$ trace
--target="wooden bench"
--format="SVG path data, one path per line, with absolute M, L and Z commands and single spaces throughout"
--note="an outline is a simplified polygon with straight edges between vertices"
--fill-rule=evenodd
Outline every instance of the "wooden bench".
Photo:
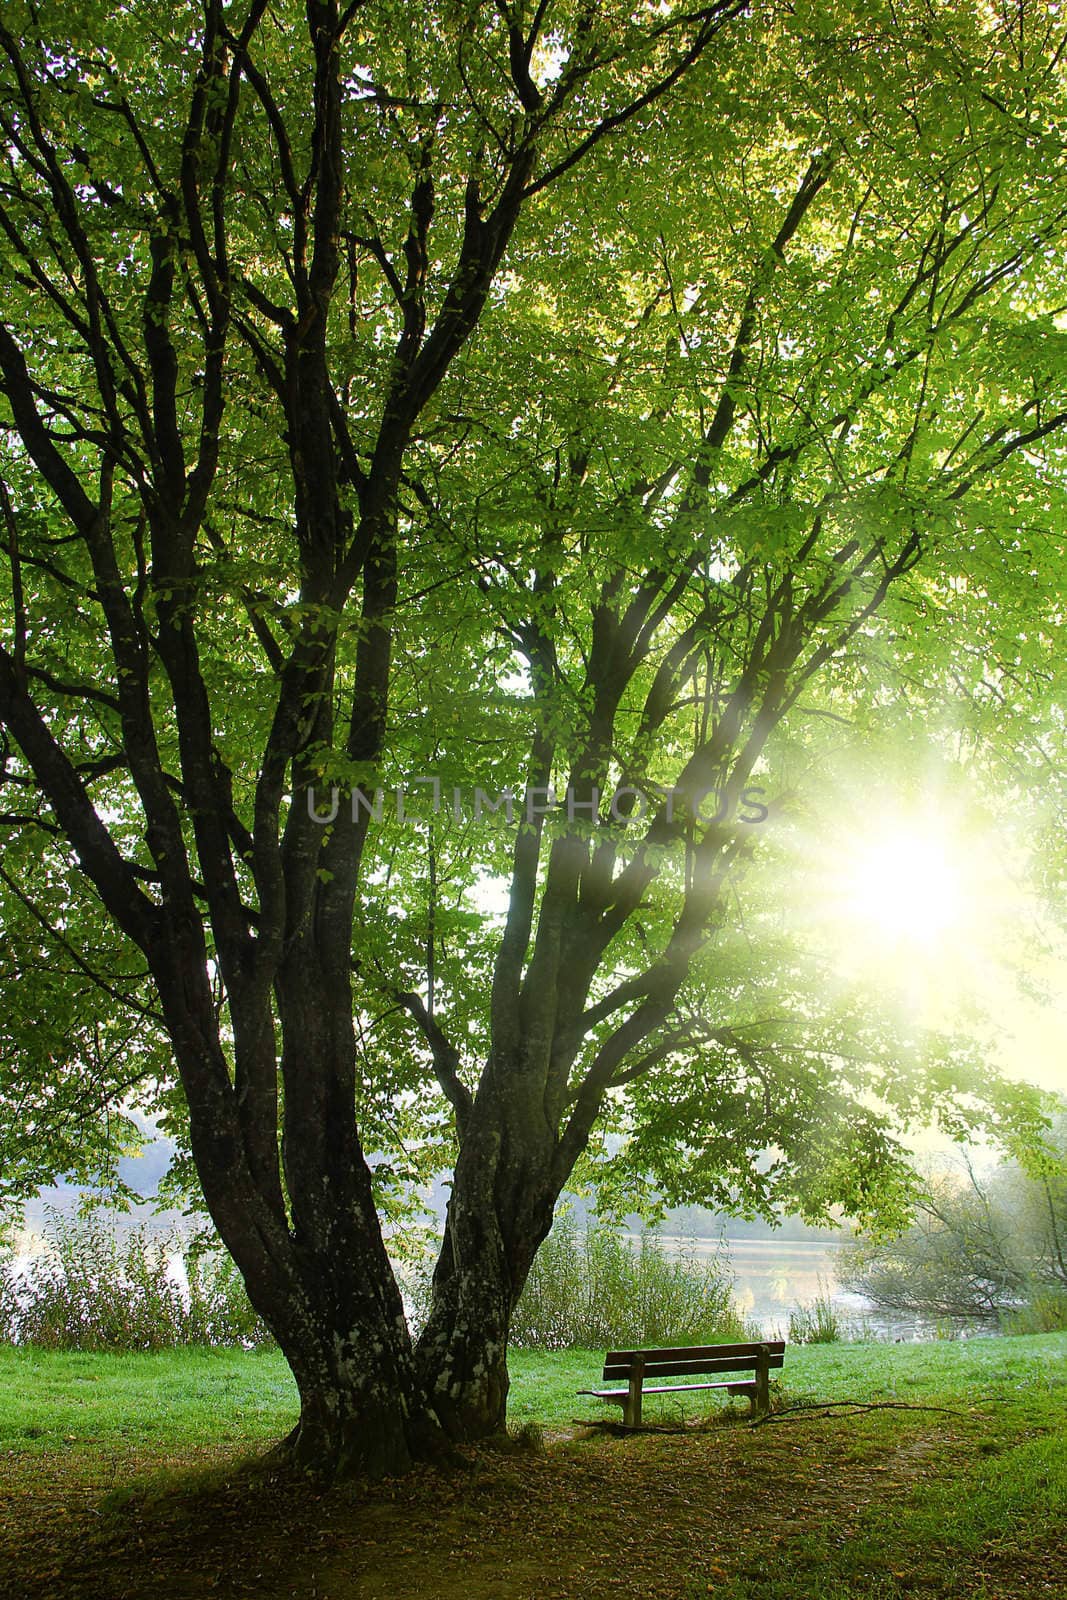
M 723 1389 L 730 1395 L 747 1394 L 755 1415 L 769 1411 L 769 1371 L 783 1367 L 785 1342 L 779 1339 L 758 1342 L 626 1351 L 608 1351 L 602 1379 L 626 1381 L 627 1388 L 578 1391 L 599 1399 L 622 1405 L 624 1425 L 640 1427 L 643 1395 Z M 754 1377 L 744 1380 L 730 1379 L 708 1382 L 647 1385 L 645 1379 L 742 1372 L 753 1371 Z

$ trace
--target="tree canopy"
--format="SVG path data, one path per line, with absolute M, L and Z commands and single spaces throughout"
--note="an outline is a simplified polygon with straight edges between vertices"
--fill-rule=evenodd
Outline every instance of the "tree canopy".
M 859 744 L 895 718 L 1011 756 L 1022 789 L 1062 746 L 1055 645 L 1062 633 L 1067 183 L 1063 26 L 1032 4 L 568 4 L 409 7 L 381 0 L 65 6 L 61 18 L 16 0 L 0 25 L 0 241 L 6 286 L 0 332 L 0 508 L 8 586 L 0 598 L 5 958 L 12 1022 L 0 1046 L 4 1096 L 24 1103 L 14 1180 L 67 1166 L 102 1106 L 158 1095 L 183 1124 L 207 1208 L 296 1374 L 302 1407 L 292 1458 L 319 1471 L 383 1469 L 502 1424 L 509 1317 L 563 1186 L 606 1128 L 629 1136 L 605 1188 L 655 1181 L 670 1198 L 869 1212 L 900 1205 L 908 1120 L 1034 1130 L 1035 1098 L 993 1076 L 972 1042 L 905 1032 L 775 919 L 793 865 L 772 832 L 788 783 L 830 759 L 833 729 Z M 381 1212 L 445 1161 L 454 1177 L 428 1321 L 413 1344 L 383 1242 Z

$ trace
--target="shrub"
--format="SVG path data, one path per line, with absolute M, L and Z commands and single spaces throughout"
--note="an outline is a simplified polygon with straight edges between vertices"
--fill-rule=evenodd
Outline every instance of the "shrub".
M 1036 1334 L 1067 1331 L 1067 1293 L 1051 1291 L 1035 1293 L 1026 1305 L 1004 1314 L 1001 1319 L 1002 1331 L 1007 1334 Z
M 967 1182 L 951 1171 L 930 1174 L 910 1228 L 897 1238 L 856 1238 L 841 1249 L 836 1273 L 842 1284 L 886 1309 L 910 1312 L 931 1319 L 973 1319 L 994 1322 L 999 1311 L 1023 1299 L 1027 1269 L 1018 1240 L 1011 1239 L 1011 1212 L 995 1205 L 970 1175 Z
M 841 1321 L 828 1294 L 824 1290 L 808 1303 L 798 1305 L 789 1315 L 788 1342 L 794 1344 L 815 1344 L 840 1342 L 845 1336 Z
M 724 1256 L 698 1257 L 693 1245 L 679 1255 L 669 1254 L 656 1232 L 646 1232 L 636 1247 L 612 1228 L 592 1223 L 580 1231 L 571 1216 L 563 1215 L 541 1247 L 512 1320 L 512 1343 L 519 1348 L 548 1350 L 709 1342 L 745 1338 L 749 1332 L 732 1299 L 732 1276 Z
M 0 1243 L 0 1343 L 12 1343 L 16 1339 L 20 1309 L 20 1301 L 16 1286 L 16 1280 L 12 1265 L 13 1249 L 5 1237 Z
M 0 1335 L 4 1340 L 56 1349 L 132 1351 L 154 1350 L 192 1343 L 249 1347 L 269 1342 L 269 1334 L 249 1304 L 235 1266 L 221 1251 L 205 1251 L 177 1233 L 154 1234 L 142 1225 L 121 1234 L 102 1214 L 72 1220 L 50 1211 L 46 1224 L 43 1249 L 18 1275 L 9 1262 L 0 1273 Z

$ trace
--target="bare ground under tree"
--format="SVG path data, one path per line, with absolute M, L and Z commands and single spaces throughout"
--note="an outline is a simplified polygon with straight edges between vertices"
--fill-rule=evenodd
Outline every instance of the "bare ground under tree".
M 290 1480 L 231 1470 L 210 1446 L 170 1461 L 106 1458 L 73 1488 L 61 1457 L 5 1454 L 0 1461 L 0 1560 L 11 1575 L 6 1590 L 28 1600 L 188 1600 L 201 1596 L 256 1597 L 261 1600 L 615 1600 L 619 1597 L 666 1600 L 689 1595 L 761 1593 L 776 1571 L 800 1573 L 822 1539 L 835 1550 L 869 1539 L 872 1526 L 906 1525 L 906 1506 L 941 1482 L 958 1478 L 961 1500 L 991 1447 L 988 1426 L 977 1419 L 885 1414 L 842 1422 L 814 1418 L 753 1432 L 737 1419 L 626 1438 L 558 1433 L 541 1454 L 472 1450 L 466 1468 L 447 1473 L 429 1469 L 368 1488 L 354 1483 L 323 1495 Z M 981 1596 L 988 1600 L 1067 1594 L 1064 1531 L 1025 1517 L 961 1561 L 946 1525 L 946 1548 L 910 1549 L 904 1536 L 894 1570 L 872 1565 L 869 1580 L 856 1567 L 845 1594 Z M 146 1474 L 162 1467 L 168 1475 L 155 1490 Z M 138 1483 L 132 1494 L 114 1485 Z

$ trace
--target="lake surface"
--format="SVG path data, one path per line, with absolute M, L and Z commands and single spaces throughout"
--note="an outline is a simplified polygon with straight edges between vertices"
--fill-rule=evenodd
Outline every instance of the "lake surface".
M 819 1299 L 829 1299 L 847 1334 L 907 1341 L 932 1337 L 938 1331 L 934 1323 L 919 1316 L 876 1310 L 866 1298 L 843 1289 L 835 1276 L 840 1245 L 832 1241 L 784 1241 L 773 1238 L 744 1238 L 733 1240 L 694 1240 L 662 1235 L 662 1243 L 674 1252 L 713 1256 L 727 1253 L 734 1280 L 734 1296 L 740 1311 L 768 1337 L 787 1337 L 790 1313 Z M 985 1326 L 975 1331 L 990 1332 Z

